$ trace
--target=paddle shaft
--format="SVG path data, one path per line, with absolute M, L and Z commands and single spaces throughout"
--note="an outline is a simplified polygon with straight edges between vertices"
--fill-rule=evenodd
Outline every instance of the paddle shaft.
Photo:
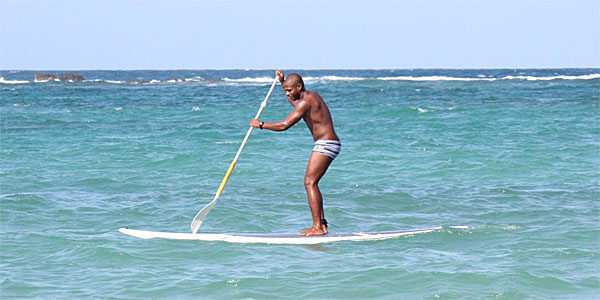
M 191 224 L 191 228 L 193 235 L 197 232 L 203 221 L 206 217 L 211 209 L 214 207 L 226 184 L 233 170 L 242 151 L 254 128 L 250 126 L 238 150 L 234 159 L 231 163 L 217 191 L 213 200 L 201 210 L 197 214 Z M 254 119 L 258 119 L 260 115 L 266 106 L 269 98 L 278 80 L 277 77 L 273 82 Z

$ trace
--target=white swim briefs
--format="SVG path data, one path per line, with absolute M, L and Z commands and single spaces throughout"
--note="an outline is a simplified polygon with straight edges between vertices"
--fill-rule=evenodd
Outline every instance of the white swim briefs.
M 332 160 L 336 158 L 340 152 L 341 148 L 341 144 L 340 141 L 336 140 L 318 140 L 314 142 L 314 147 L 312 151 L 326 155 L 332 158 Z

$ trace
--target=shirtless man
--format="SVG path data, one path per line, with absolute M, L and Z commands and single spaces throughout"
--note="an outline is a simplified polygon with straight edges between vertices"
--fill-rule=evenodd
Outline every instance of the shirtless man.
M 341 146 L 339 139 L 334 130 L 330 112 L 324 101 L 317 92 L 305 90 L 302 78 L 297 74 L 290 74 L 284 81 L 284 73 L 278 69 L 276 75 L 282 85 L 289 102 L 295 109 L 282 121 L 273 123 L 262 122 L 257 119 L 252 119 L 249 125 L 255 128 L 266 129 L 274 131 L 284 131 L 303 119 L 311 132 L 315 141 L 313 150 L 310 156 L 304 179 L 304 183 L 313 220 L 313 226 L 298 235 L 322 235 L 327 233 L 327 222 L 324 217 L 322 196 L 318 186 L 319 181 L 325 173 L 333 160 L 339 153 Z

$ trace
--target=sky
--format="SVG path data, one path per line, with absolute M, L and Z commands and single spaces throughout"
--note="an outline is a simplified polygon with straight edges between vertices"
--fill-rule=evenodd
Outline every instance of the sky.
M 101 69 L 109 70 L 160 69 L 389 69 L 434 68 L 573 68 L 600 67 L 600 0 L 547 0 L 411 1 L 357 1 L 347 0 L 313 1 L 181 1 L 132 0 L 108 1 L 62 1 L 0 0 L 0 70 L 70 70 Z

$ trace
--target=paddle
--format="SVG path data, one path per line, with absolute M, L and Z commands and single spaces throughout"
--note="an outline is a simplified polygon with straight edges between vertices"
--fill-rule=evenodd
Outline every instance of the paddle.
M 216 204 L 217 200 L 226 184 L 246 143 L 254 128 L 250 127 L 246 134 L 245 138 L 240 146 L 234 159 L 231 163 L 228 170 L 219 187 L 213 200 L 202 209 L 198 212 L 191 224 L 191 230 L 193 234 L 195 234 L 210 211 Z M 258 119 L 263 110 L 266 106 L 268 100 L 278 80 L 277 77 L 273 82 L 254 119 Z

